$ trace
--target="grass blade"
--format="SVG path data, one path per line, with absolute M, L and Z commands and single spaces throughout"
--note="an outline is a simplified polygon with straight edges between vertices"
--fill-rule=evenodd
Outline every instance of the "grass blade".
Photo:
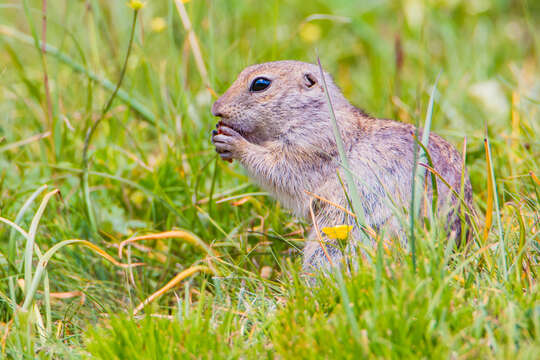
M 536 184 L 540 186 L 540 180 L 535 174 L 533 171 L 530 171 L 529 174 Z
M 34 135 L 28 138 L 8 144 L 1 146 L 0 147 L 0 153 L 4 152 L 5 151 L 13 150 L 19 147 L 35 142 L 48 137 L 52 134 L 48 131 L 40 134 Z
M 521 271 L 525 272 L 523 269 L 523 258 L 526 252 L 526 232 L 525 223 L 520 209 L 518 205 L 511 203 L 511 205 L 514 209 L 515 215 L 518 221 L 519 229 L 519 242 L 517 252 L 517 258 L 514 263 L 516 275 L 519 281 L 521 281 Z
M 416 143 L 415 143 L 413 172 L 412 191 L 410 218 L 410 241 L 413 269 L 416 270 L 416 242 L 414 229 L 415 227 L 415 219 L 419 216 L 420 210 L 420 203 L 422 195 L 423 186 L 419 186 L 419 184 L 424 184 L 425 169 L 418 164 L 426 162 L 426 151 L 429 147 L 429 139 L 431 127 L 435 94 L 438 81 L 441 73 L 439 72 L 434 84 L 431 92 L 423 130 L 420 150 L 418 155 Z M 417 131 L 419 130 L 417 126 Z
M 60 191 L 56 189 L 46 194 L 33 218 L 29 229 L 24 255 L 24 270 L 25 290 L 25 294 L 28 294 L 30 284 L 32 281 L 32 261 L 34 249 L 35 237 L 39 223 L 49 200 L 49 199 Z
M 498 249 L 500 256 L 500 261 L 502 268 L 504 279 L 507 280 L 508 276 L 507 264 L 505 243 L 504 238 L 504 232 L 502 226 L 500 210 L 498 199 L 496 180 L 492 162 L 490 143 L 488 138 L 486 134 L 484 141 L 486 152 L 487 161 L 490 171 L 487 175 L 492 187 L 493 191 L 493 198 L 494 206 L 496 213 L 499 236 L 499 244 Z
M 46 183 L 36 190 L 32 194 L 25 202 L 18 212 L 15 219 L 14 223 L 19 224 L 27 211 L 35 199 L 47 188 Z M 16 255 L 16 250 L 15 231 L 14 227 L 10 232 L 8 246 L 8 260 L 13 263 L 15 259 Z
M 158 298 L 171 289 L 177 284 L 186 278 L 198 272 L 201 272 L 213 274 L 214 273 L 209 267 L 201 265 L 197 265 L 189 268 L 183 271 L 178 274 L 165 285 L 157 291 L 155 292 L 138 305 L 134 310 L 133 313 L 135 315 L 139 312 L 148 304 Z
M 492 169 L 491 168 L 491 162 L 489 157 L 488 144 L 487 139 L 484 140 L 484 145 L 486 156 L 487 178 L 487 191 L 486 208 L 485 223 L 483 231 L 483 245 L 485 245 L 487 241 L 490 229 L 491 229 L 493 213 L 493 203 L 494 195 L 493 182 L 491 176 Z
M 434 173 L 430 172 L 430 176 L 432 188 L 432 208 L 431 215 L 436 214 L 438 195 L 438 188 L 436 179 L 436 175 Z M 434 166 L 432 158 L 428 150 L 424 144 L 418 140 L 417 136 L 413 132 L 413 136 L 416 142 L 422 149 L 426 157 L 427 163 L 431 168 L 434 168 Z
M 195 61 L 197 68 L 202 79 L 207 88 L 210 89 L 210 82 L 208 74 L 202 55 L 197 38 L 193 29 L 191 22 L 187 13 L 184 5 L 184 1 L 176 0 L 175 2 L 177 10 L 184 28 L 186 30 L 189 42 Z
M 195 246 L 205 251 L 209 256 L 214 257 L 220 255 L 204 242 L 204 241 L 194 234 L 185 230 L 173 230 L 160 233 L 144 235 L 135 237 L 122 241 L 119 246 L 118 251 L 118 256 L 122 259 L 122 251 L 125 246 L 130 243 L 143 240 L 151 240 L 171 238 L 177 238 L 182 239 Z
M 337 281 L 339 288 L 340 293 L 343 307 L 345 311 L 347 319 L 351 328 L 354 338 L 357 342 L 361 338 L 361 334 L 357 319 L 355 317 L 353 305 L 350 300 L 341 271 L 340 269 L 337 269 L 336 274 Z
M 364 210 L 361 203 L 357 187 L 352 173 L 350 170 L 349 162 L 344 149 L 344 144 L 337 121 L 325 78 L 323 69 L 319 58 L 318 56 L 317 60 L 325 93 L 330 114 L 332 127 L 342 166 L 345 172 L 345 176 L 354 213 L 356 214 L 358 222 L 359 222 L 361 231 L 365 233 L 363 227 L 366 223 Z M 362 239 L 365 245 L 368 245 L 369 240 L 366 233 L 365 239 Z
M 117 261 L 106 252 L 94 244 L 86 240 L 77 239 L 63 240 L 49 249 L 40 259 L 28 290 L 25 295 L 25 299 L 22 308 L 23 312 L 27 310 L 31 304 L 42 276 L 50 259 L 57 251 L 66 246 L 78 243 L 79 244 L 88 247 L 99 255 L 115 265 L 119 267 L 126 268 L 144 265 L 141 263 L 124 264 Z

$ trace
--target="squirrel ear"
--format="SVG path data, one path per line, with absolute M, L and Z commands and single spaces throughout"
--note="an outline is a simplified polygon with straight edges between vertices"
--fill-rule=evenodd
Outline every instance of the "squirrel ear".
M 306 87 L 310 88 L 316 84 L 317 83 L 317 79 L 316 78 L 313 74 L 309 73 L 305 73 L 304 76 L 304 83 Z

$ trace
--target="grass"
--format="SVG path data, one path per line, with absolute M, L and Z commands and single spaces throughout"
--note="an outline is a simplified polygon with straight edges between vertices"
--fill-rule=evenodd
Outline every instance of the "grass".
M 533 1 L 365 1 L 361 2 L 231 1 L 148 2 L 137 14 L 123 1 L 30 1 L 0 1 L 0 357 L 11 358 L 306 358 L 452 358 L 536 358 L 540 350 L 539 232 L 540 216 L 540 77 L 539 6 Z M 316 62 L 318 56 L 350 100 L 374 115 L 417 124 L 430 120 L 429 130 L 444 136 L 460 149 L 466 136 L 466 162 L 473 186 L 476 214 L 471 245 L 455 250 L 437 222 L 411 222 L 415 240 L 414 267 L 412 254 L 400 248 L 370 248 L 371 262 L 360 263 L 352 277 L 337 273 L 317 287 L 305 287 L 300 270 L 300 249 L 309 225 L 291 215 L 248 180 L 239 165 L 219 161 L 208 139 L 216 120 L 210 113 L 211 103 L 247 64 L 280 59 L 294 59 Z M 86 135 L 97 122 L 88 143 L 87 164 L 83 155 Z

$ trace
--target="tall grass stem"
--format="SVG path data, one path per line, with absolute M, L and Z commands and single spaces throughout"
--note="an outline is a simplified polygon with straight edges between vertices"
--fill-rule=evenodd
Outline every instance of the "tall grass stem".
M 365 245 L 368 245 L 369 239 L 367 234 L 363 228 L 366 224 L 365 215 L 356 184 L 352 173 L 350 169 L 349 162 L 344 147 L 343 141 L 330 96 L 325 78 L 324 71 L 319 57 L 317 57 L 323 87 L 326 97 L 330 115 L 332 127 L 341 162 L 345 171 L 345 176 L 351 201 L 352 202 L 353 210 L 356 215 L 359 222 L 361 231 L 364 233 L 363 241 Z
M 114 90 L 103 109 L 99 118 L 95 121 L 86 134 L 82 156 L 82 172 L 81 179 L 83 191 L 83 199 L 85 203 L 87 212 L 92 230 L 94 234 L 97 233 L 97 225 L 90 197 L 88 174 L 89 167 L 88 160 L 88 149 L 92 138 L 98 126 L 105 117 L 112 104 L 119 90 L 125 75 L 129 57 L 131 52 L 136 25 L 137 22 L 138 10 L 134 10 L 129 40 L 125 58 L 118 81 Z

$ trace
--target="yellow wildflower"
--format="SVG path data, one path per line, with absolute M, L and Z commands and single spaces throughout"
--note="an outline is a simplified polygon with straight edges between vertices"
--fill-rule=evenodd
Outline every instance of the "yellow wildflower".
M 152 31 L 157 32 L 161 32 L 165 29 L 167 24 L 164 18 L 160 17 L 156 17 L 151 20 L 151 24 L 150 24 Z
M 320 39 L 321 35 L 321 29 L 318 25 L 310 23 L 306 23 L 301 26 L 299 33 L 300 37 L 304 42 L 311 43 L 315 42 Z
M 350 231 L 352 230 L 353 226 L 349 225 L 335 225 L 337 226 L 329 227 L 324 227 L 321 229 L 329 238 L 343 240 L 347 238 Z
M 126 4 L 134 10 L 137 11 L 141 9 L 145 6 L 145 2 L 144 1 L 136 0 L 131 0 Z

